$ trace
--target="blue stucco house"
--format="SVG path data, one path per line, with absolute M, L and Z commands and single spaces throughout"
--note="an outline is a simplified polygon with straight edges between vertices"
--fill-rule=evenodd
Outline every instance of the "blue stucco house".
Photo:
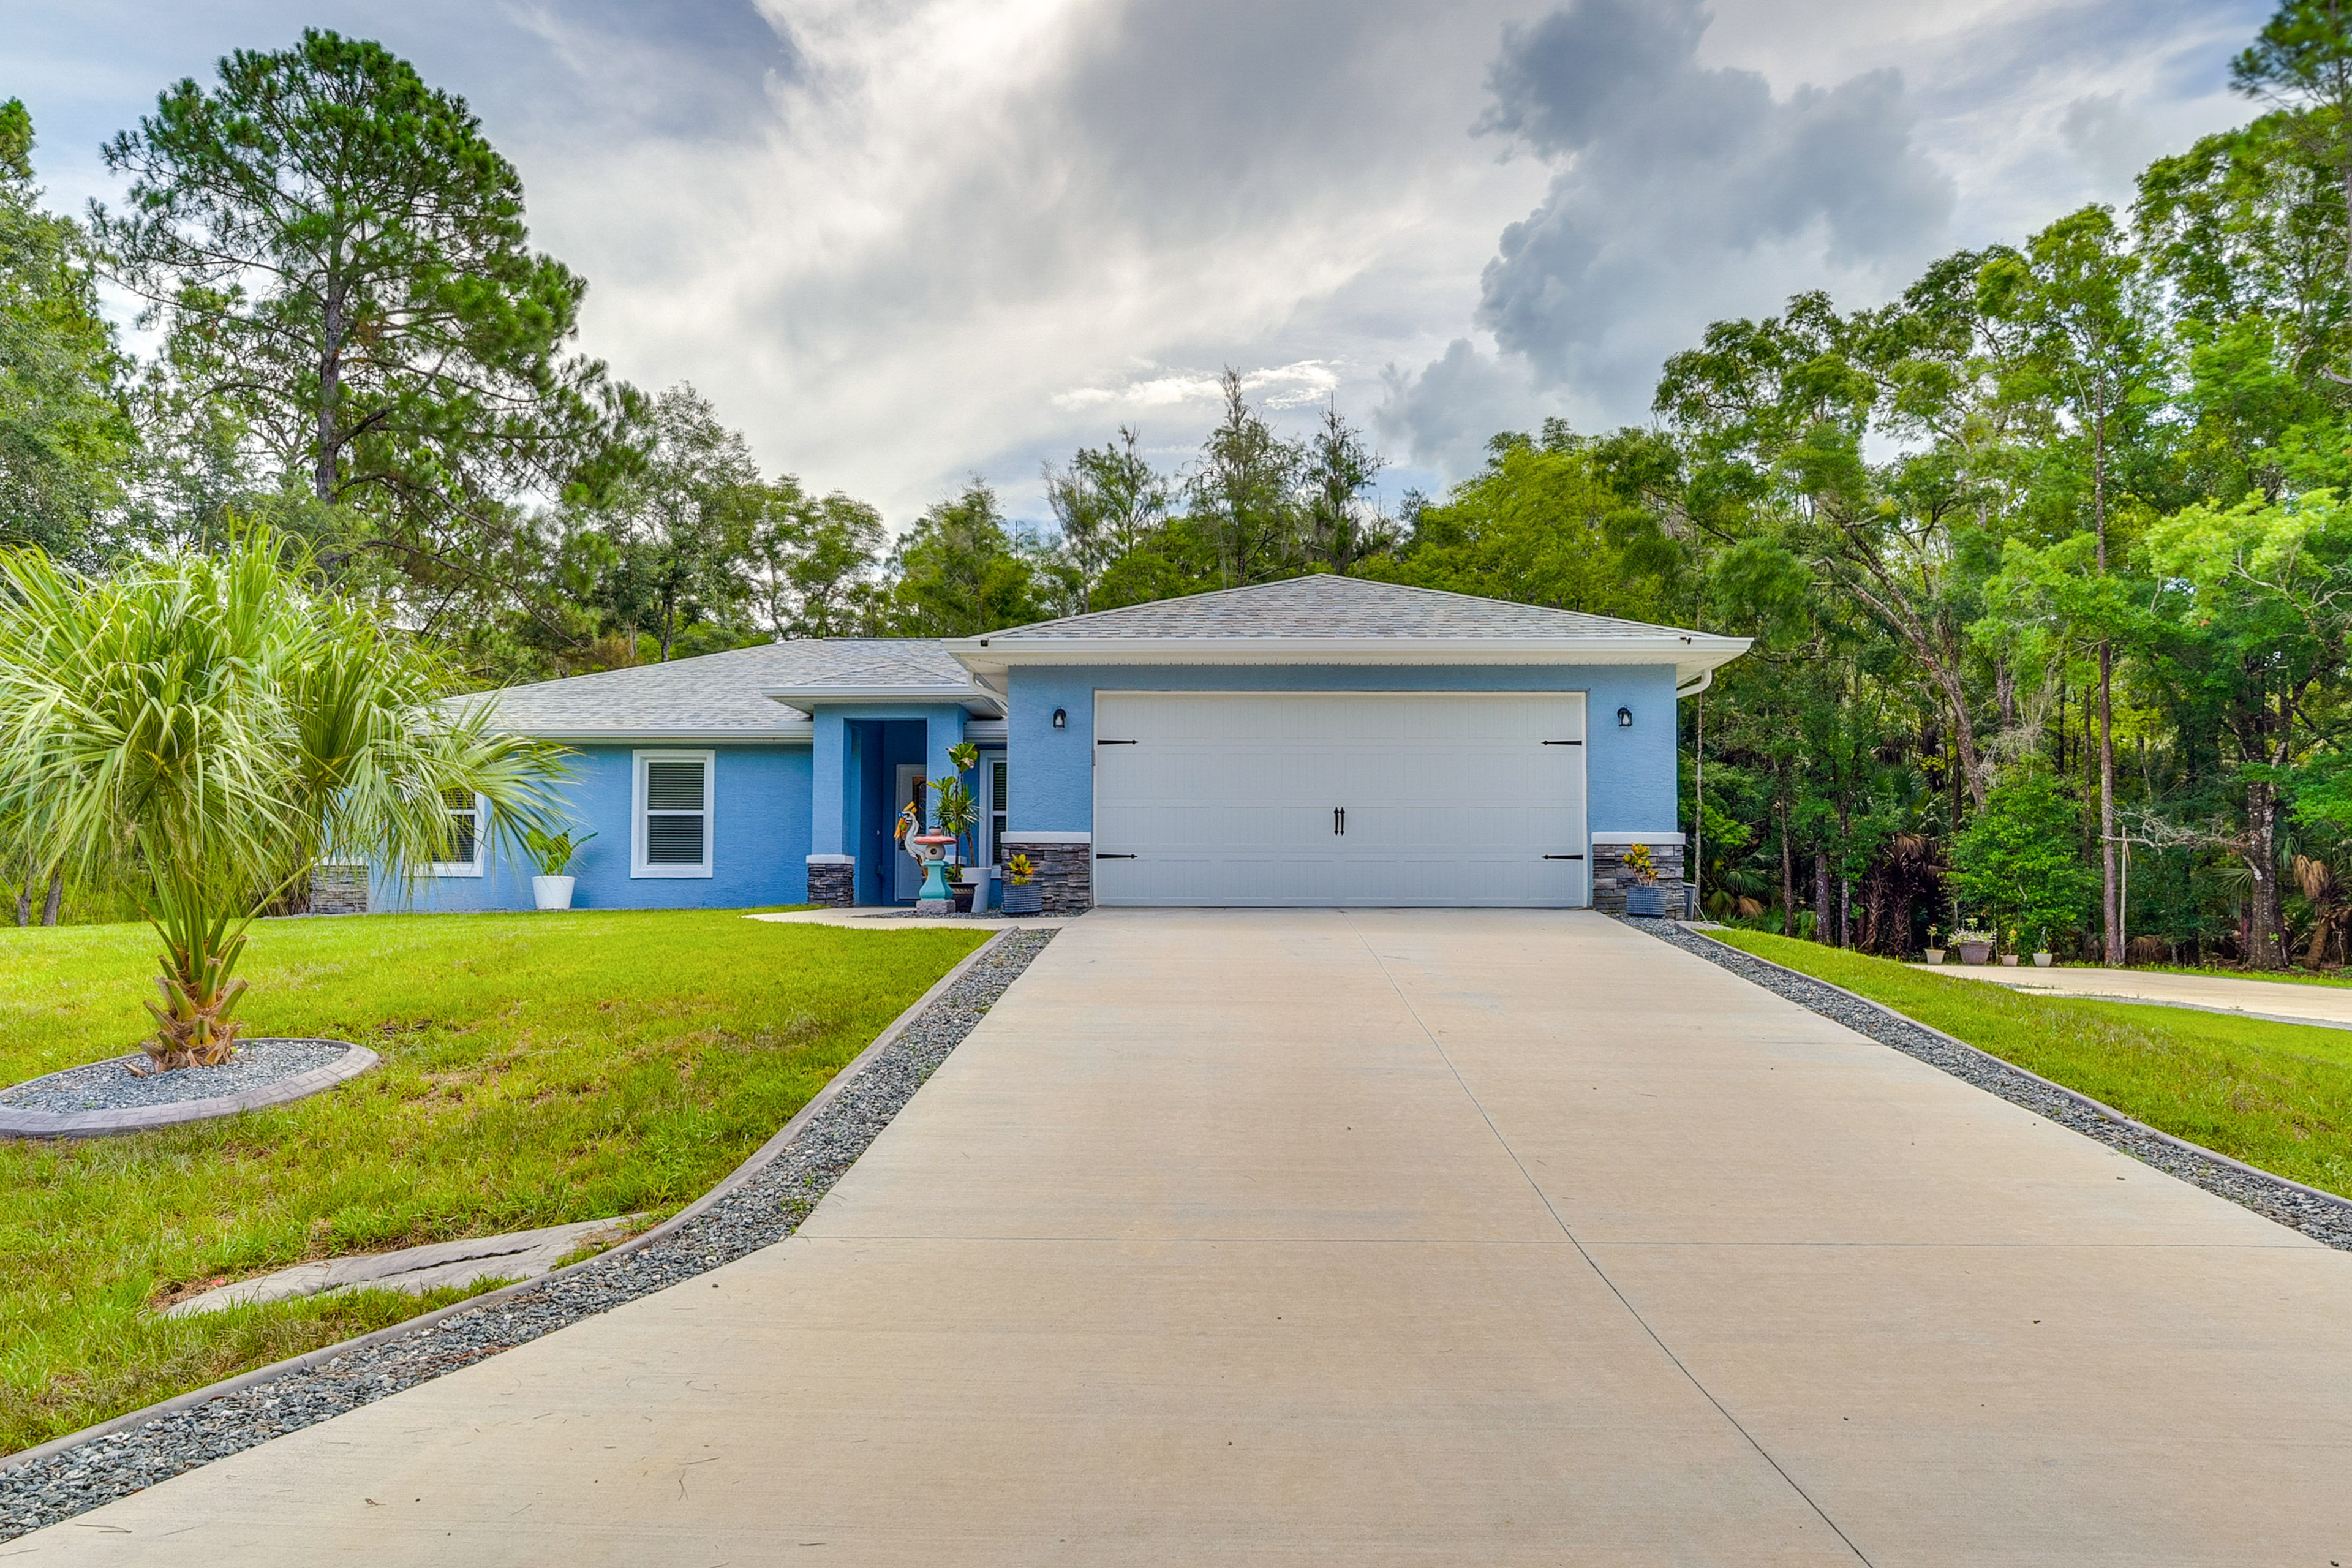
M 1645 843 L 1669 879 L 1680 877 L 1675 710 L 1748 640 L 1344 577 L 1319 575 L 1085 615 L 962 639 L 843 639 L 787 642 L 509 689 L 492 695 L 496 722 L 572 748 L 571 816 L 594 837 L 574 862 L 575 908 L 909 903 L 919 879 L 891 833 L 899 810 L 950 768 L 949 748 L 970 741 L 981 758 L 966 781 L 980 806 L 978 863 L 992 868 L 1023 852 L 1036 865 L 1049 911 L 1110 905 L 1622 907 L 1616 872 L 1627 846 Z M 380 888 L 376 900 L 441 910 L 530 909 L 530 867 L 505 860 L 462 805 L 453 811 L 453 855 L 409 895 Z

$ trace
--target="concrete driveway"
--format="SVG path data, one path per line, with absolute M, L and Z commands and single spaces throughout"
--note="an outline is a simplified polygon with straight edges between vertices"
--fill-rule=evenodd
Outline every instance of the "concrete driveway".
M 793 1239 L 718 1272 L 15 1543 L 37 1562 L 670 1564 L 843 1563 L 2312 1564 L 2352 1562 L 2352 1260 L 1842 1029 L 1643 934 L 1578 912 L 1097 912 L 1067 929 Z
M 2150 1004 L 2241 1015 L 2275 1021 L 2352 1028 L 2352 986 L 2270 981 L 2225 975 L 2173 973 L 2155 971 L 2092 967 L 1969 966 L 1950 963 L 1936 966 L 1911 964 L 1922 972 L 1999 984 L 2021 992 Z

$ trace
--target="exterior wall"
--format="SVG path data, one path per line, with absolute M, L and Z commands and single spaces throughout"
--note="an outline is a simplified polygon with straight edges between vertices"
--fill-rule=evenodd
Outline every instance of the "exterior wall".
M 1019 839 L 1024 832 L 1092 833 L 1094 700 L 1096 690 L 1565 691 L 1584 691 L 1588 697 L 1587 773 L 1590 826 L 1595 831 L 1671 832 L 1677 827 L 1675 680 L 1672 666 L 1552 666 L 1379 667 L 1300 665 L 1016 668 L 1010 672 L 1010 738 L 1013 775 L 1007 839 Z M 1619 728 L 1615 713 L 1622 705 L 1633 712 L 1632 727 Z M 1056 731 L 1050 721 L 1057 707 L 1067 713 L 1066 727 Z
M 583 745 L 571 762 L 574 776 L 564 790 L 572 820 L 596 836 L 573 860 L 574 909 L 670 908 L 736 908 L 807 902 L 811 825 L 812 751 L 805 746 L 680 745 Z M 666 749 L 710 751 L 715 753 L 713 874 L 710 878 L 635 879 L 630 876 L 634 752 Z M 409 888 L 378 878 L 371 900 L 372 908 L 449 911 L 533 909 L 530 865 L 502 857 L 501 847 L 492 843 L 480 878 L 425 877 Z
M 820 703 L 814 711 L 811 785 L 802 821 L 806 853 L 851 856 L 854 867 L 853 899 L 859 904 L 891 903 L 896 806 L 892 800 L 896 766 L 902 763 L 921 763 L 929 778 L 944 778 L 950 770 L 948 749 L 962 741 L 966 713 L 960 704 Z M 835 894 L 828 872 L 828 900 Z

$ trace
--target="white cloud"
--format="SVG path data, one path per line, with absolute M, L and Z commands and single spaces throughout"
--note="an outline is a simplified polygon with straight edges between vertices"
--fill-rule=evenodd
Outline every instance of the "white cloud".
M 2270 0 L 1723 0 L 1695 47 L 1611 113 L 1645 126 L 1651 157 L 1608 124 L 1570 146 L 1570 102 L 1515 99 L 1550 152 L 1497 160 L 1498 139 L 1475 136 L 1507 21 L 1544 25 L 1541 0 L 418 0 L 394 9 L 359 0 L 12 0 L 0 39 L 0 94 L 24 92 L 42 130 L 42 174 L 68 205 L 110 188 L 92 150 L 151 106 L 156 90 L 233 47 L 280 47 L 308 24 L 379 38 L 470 100 L 526 179 L 537 240 L 591 279 L 584 346 L 643 385 L 694 381 L 771 466 L 871 498 L 901 522 L 976 468 L 1029 505 L 1039 462 L 1139 423 L 1154 450 L 1189 451 L 1214 415 L 1215 367 L 1244 366 L 1277 417 L 1301 428 L 1328 396 L 1448 473 L 1484 452 L 1483 425 L 1566 414 L 1585 428 L 1641 415 L 1657 358 L 1717 314 L 1770 310 L 1794 286 L 1882 289 L 1924 246 L 2012 237 L 2113 187 L 2139 132 L 2169 147 L 2248 112 L 2221 91 L 2224 61 L 2269 12 Z M 1710 159 L 1687 148 L 1728 128 L 1765 142 Z M 2078 114 L 2069 141 L 2069 105 L 2114 98 L 2105 132 Z M 1507 258 L 1496 237 L 1526 223 Z M 1381 365 L 1427 366 L 1384 382 Z

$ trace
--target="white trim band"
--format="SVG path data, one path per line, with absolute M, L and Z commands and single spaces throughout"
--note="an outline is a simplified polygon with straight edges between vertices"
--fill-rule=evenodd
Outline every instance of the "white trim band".
M 856 865 L 856 858 L 851 854 L 810 854 L 805 857 L 805 863 L 811 865 Z

